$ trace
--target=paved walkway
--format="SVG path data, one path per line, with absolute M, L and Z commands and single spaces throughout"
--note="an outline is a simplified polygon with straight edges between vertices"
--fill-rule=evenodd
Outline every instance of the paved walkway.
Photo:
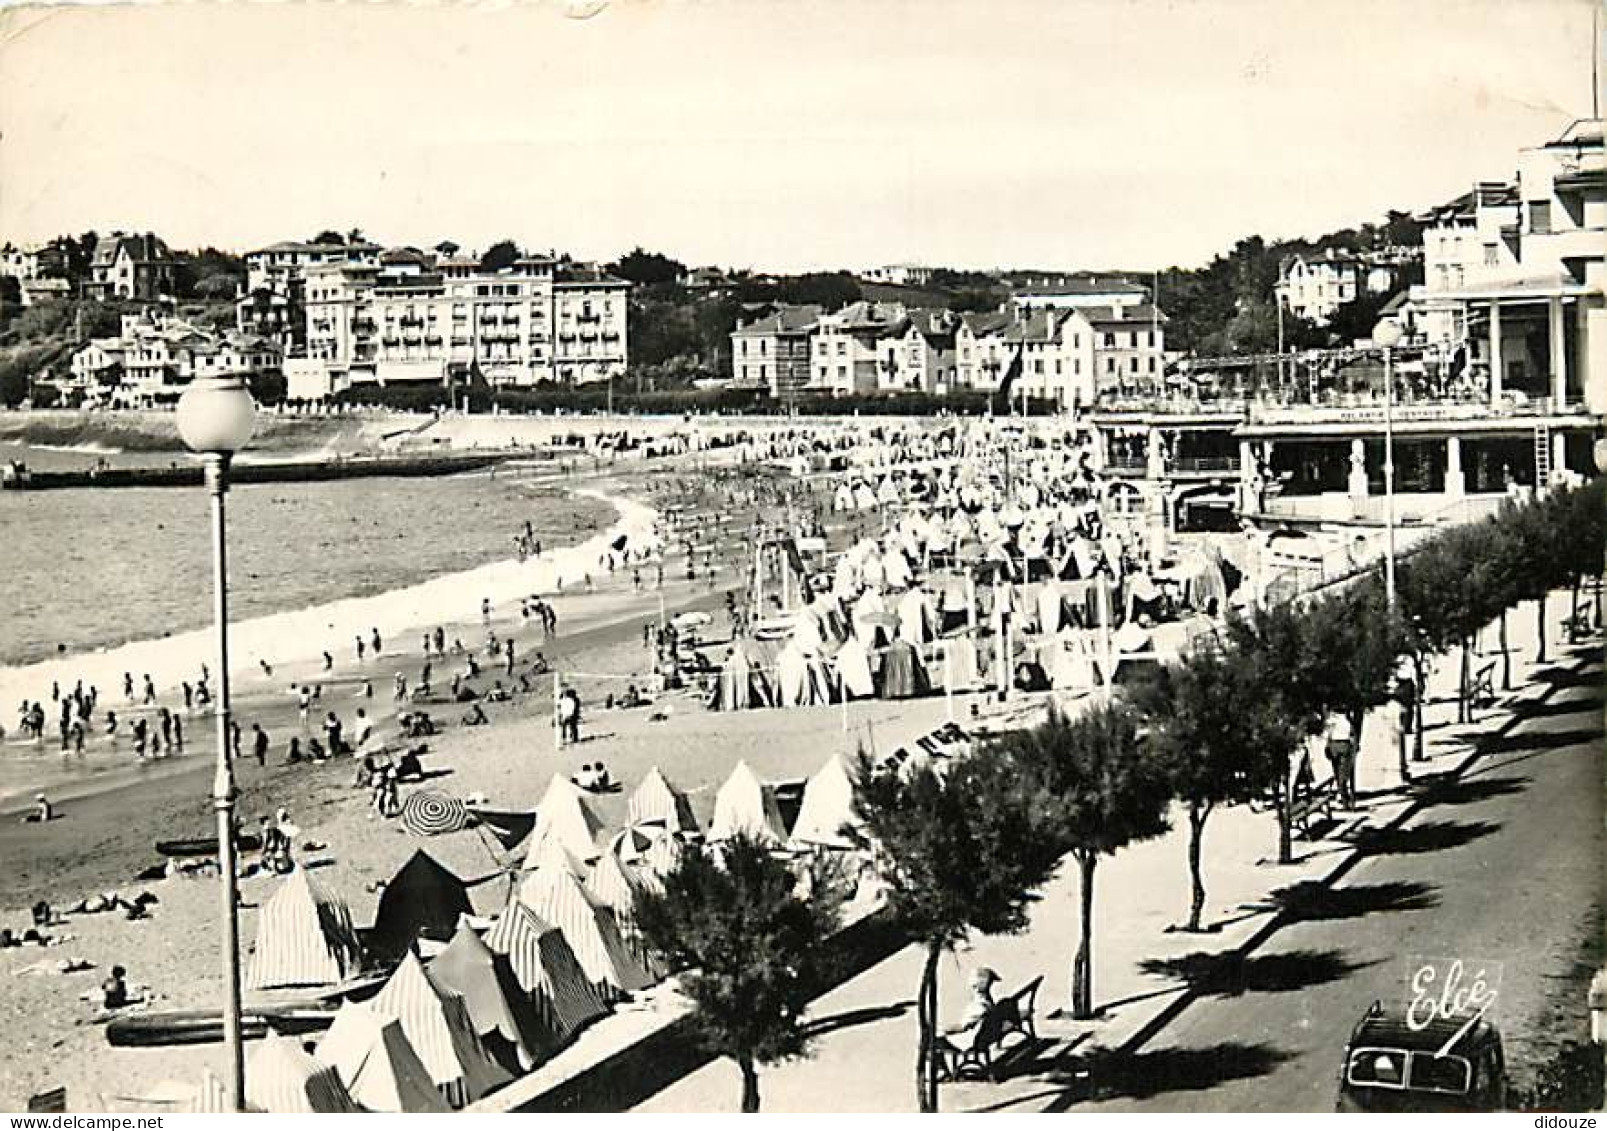
M 945 959 L 940 970 L 940 1016 L 951 1019 L 963 1008 L 967 975 L 975 966 L 989 965 L 1001 974 L 1005 993 L 1041 974 L 1045 979 L 1038 1001 L 1040 1041 L 1001 1083 L 945 1084 L 941 1101 L 946 1110 L 1033 1110 L 1062 1098 L 1075 1070 L 1067 1054 L 1120 1048 L 1163 1020 L 1187 989 L 1167 963 L 1199 952 L 1218 954 L 1241 947 L 1269 926 L 1276 909 L 1271 893 L 1304 882 L 1324 882 L 1354 862 L 1356 833 L 1405 817 L 1415 799 L 1398 789 L 1397 761 L 1376 718 L 1364 727 L 1359 768 L 1362 808 L 1341 817 L 1315 841 L 1296 841 L 1296 862 L 1277 866 L 1275 818 L 1241 808 L 1218 812 L 1206 829 L 1207 920 L 1217 933 L 1196 936 L 1166 930 L 1185 917 L 1189 900 L 1185 821 L 1161 838 L 1134 847 L 1101 864 L 1096 877 L 1094 991 L 1103 1016 L 1092 1023 L 1047 1020 L 1046 1013 L 1067 1000 L 1070 962 L 1077 937 L 1079 899 L 1075 871 L 1068 868 L 1044 891 L 1028 930 L 1020 936 L 975 938 L 964 951 Z M 821 1032 L 812 1057 L 766 1068 L 760 1076 L 764 1110 L 772 1112 L 912 1112 L 917 1026 L 913 1005 L 921 971 L 921 951 L 911 946 L 823 996 L 810 1012 Z M 1413 768 L 1425 774 L 1448 772 L 1468 760 L 1478 739 L 1503 724 L 1504 709 L 1485 710 L 1471 726 L 1455 725 L 1456 658 L 1443 659 L 1430 680 L 1425 730 L 1427 762 Z M 638 1108 L 657 1112 L 736 1111 L 741 1080 L 733 1063 L 720 1059 L 672 1083 Z M 1505 706 L 1537 698 L 1546 685 L 1531 681 L 1535 611 L 1528 604 L 1508 618 L 1515 686 Z M 1553 660 L 1565 651 L 1559 643 L 1569 595 L 1553 593 L 1547 617 Z M 1494 649 L 1494 629 L 1483 634 Z

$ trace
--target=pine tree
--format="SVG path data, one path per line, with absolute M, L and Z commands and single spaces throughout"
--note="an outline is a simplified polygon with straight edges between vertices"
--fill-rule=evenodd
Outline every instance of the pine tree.
M 1160 835 L 1168 829 L 1167 815 L 1172 793 L 1162 760 L 1149 755 L 1140 739 L 1137 712 L 1120 700 L 1094 707 L 1071 719 L 1053 709 L 1042 725 L 1003 736 L 1000 743 L 1031 786 L 1042 794 L 1051 808 L 1049 820 L 1054 838 L 1072 854 L 1078 864 L 1081 890 L 1081 928 L 1078 948 L 1072 964 L 1071 1012 L 1079 1019 L 1092 1018 L 1093 887 L 1098 862 L 1132 843 Z
M 681 987 L 694 1004 L 693 1024 L 708 1048 L 735 1059 L 743 1076 L 742 1112 L 758 1112 L 760 1105 L 758 1066 L 807 1053 L 808 1039 L 801 1021 L 808 1002 L 823 984 L 822 957 L 826 940 L 837 929 L 842 889 L 817 877 L 803 896 L 793 871 L 764 845 L 742 834 L 714 848 L 687 848 L 663 881 L 662 890 L 642 892 L 635 908 L 635 924 L 648 946 L 661 955 L 672 969 L 685 969 Z
M 941 770 L 925 764 L 901 773 L 877 767 L 863 750 L 857 758 L 856 808 L 872 845 L 877 872 L 886 887 L 888 908 L 899 923 L 926 951 L 918 996 L 919 1046 L 915 1068 L 919 1110 L 938 1110 L 936 1060 L 938 967 L 942 954 L 974 932 L 989 934 L 1015 933 L 1025 929 L 1035 892 L 1052 877 L 1062 852 L 1045 829 L 1046 812 L 1013 764 L 989 747 Z

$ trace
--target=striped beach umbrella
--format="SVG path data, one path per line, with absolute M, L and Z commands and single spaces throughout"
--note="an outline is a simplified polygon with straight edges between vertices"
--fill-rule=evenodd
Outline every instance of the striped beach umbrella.
M 408 798 L 401 812 L 402 825 L 411 833 L 421 836 L 434 836 L 458 831 L 468 826 L 468 811 L 461 801 L 434 790 L 421 790 Z

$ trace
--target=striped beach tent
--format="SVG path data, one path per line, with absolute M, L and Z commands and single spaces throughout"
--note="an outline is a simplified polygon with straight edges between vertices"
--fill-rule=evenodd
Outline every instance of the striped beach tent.
M 524 862 L 524 870 L 530 871 L 547 866 L 562 868 L 583 879 L 589 872 L 588 865 L 565 846 L 561 838 L 550 837 L 535 846 Z
M 845 760 L 839 755 L 833 755 L 805 784 L 800 808 L 790 837 L 795 844 L 847 849 L 855 846 L 855 840 L 846 830 L 858 829 L 862 823 L 854 811 L 854 781 Z
M 585 863 L 598 856 L 598 841 L 605 827 L 578 786 L 560 774 L 554 774 L 537 808 L 538 819 L 526 856 L 526 869 L 530 870 L 541 846 L 546 840 L 555 838 L 572 854 Z
M 716 795 L 714 813 L 708 834 L 711 841 L 727 840 L 741 831 L 759 842 L 779 846 L 786 841 L 786 830 L 772 789 L 761 782 L 744 760 L 739 762 Z
M 474 911 L 463 880 L 423 850 L 417 850 L 386 885 L 380 897 L 374 926 L 368 934 L 368 942 L 372 951 L 384 961 L 396 961 L 420 936 L 443 942 L 451 938 L 461 915 Z
M 537 1034 L 545 1049 L 557 1048 L 579 1029 L 609 1011 L 608 1003 L 587 978 L 567 940 L 562 933 L 515 898 L 509 902 L 486 935 L 485 942 L 495 952 L 506 957 L 517 982 L 532 1007 Z
M 613 852 L 598 857 L 585 881 L 585 891 L 594 903 L 612 912 L 622 939 L 655 981 L 664 977 L 668 972 L 656 955 L 649 948 L 635 925 L 634 912 L 636 901 L 645 885 Z
M 271 1035 L 256 1047 L 245 1067 L 245 1106 L 252 1111 L 277 1114 L 353 1114 L 361 1111 L 334 1070 L 306 1053 L 291 1039 Z
M 249 989 L 337 984 L 361 970 L 361 949 L 347 904 L 301 868 L 293 870 L 262 907 L 246 983 Z
M 317 1046 L 316 1058 L 334 1070 L 354 1100 L 368 1111 L 392 1113 L 445 1113 L 450 1110 L 396 1018 L 377 1014 L 368 1003 L 343 1002 L 331 1026 Z
M 417 957 L 409 951 L 371 1004 L 377 1013 L 395 1017 L 438 1089 L 452 1108 L 460 1108 L 507 1082 L 512 1076 L 493 1060 L 474 1032 L 467 1007 L 462 996 L 434 985 Z
M 612 912 L 594 903 L 586 894 L 579 879 L 565 869 L 545 867 L 528 874 L 519 888 L 517 898 L 540 917 L 561 931 L 589 980 L 606 996 L 617 997 L 640 990 L 653 982 L 653 978 L 621 937 Z
M 629 798 L 627 820 L 632 825 L 660 825 L 672 832 L 695 836 L 700 830 L 686 795 L 671 784 L 657 766 L 652 766 Z
M 475 1032 L 487 1050 L 504 1067 L 515 1074 L 529 1071 L 537 1060 L 525 1041 L 529 1008 L 505 957 L 495 954 L 468 924 L 460 925 L 447 947 L 429 961 L 427 971 L 434 985 L 459 994 L 464 1000 Z

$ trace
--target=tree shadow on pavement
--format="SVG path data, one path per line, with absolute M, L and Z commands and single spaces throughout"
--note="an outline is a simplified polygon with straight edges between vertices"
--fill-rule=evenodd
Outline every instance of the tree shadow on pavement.
M 1574 746 L 1583 746 L 1598 742 L 1603 734 L 1603 729 L 1599 722 L 1596 726 L 1559 731 L 1526 732 L 1495 737 L 1483 744 L 1482 751 L 1486 756 L 1513 753 L 1536 753 Z
M 902 1001 L 890 1005 L 852 1010 L 812 1019 L 804 1027 L 808 1036 L 812 1038 L 843 1029 L 898 1017 L 904 1015 L 914 1002 Z
M 1593 695 L 1587 697 L 1551 702 L 1524 703 L 1514 707 L 1512 713 L 1521 720 L 1527 721 L 1542 718 L 1557 717 L 1575 714 L 1587 714 L 1597 717 L 1601 716 L 1605 700 L 1599 696 Z
M 1204 996 L 1235 997 L 1252 992 L 1289 992 L 1340 980 L 1371 964 L 1350 962 L 1341 951 L 1305 949 L 1260 956 L 1246 956 L 1236 952 L 1197 952 L 1170 958 L 1147 959 L 1140 964 L 1143 974 L 1181 980 L 1195 993 Z
M 1511 776 L 1453 779 L 1443 778 L 1436 780 L 1425 779 L 1419 789 L 1425 805 L 1429 807 L 1469 804 L 1474 804 L 1522 792 L 1532 781 L 1530 777 Z
M 1145 1099 L 1170 1092 L 1207 1090 L 1224 1083 L 1267 1075 L 1293 1055 L 1264 1043 L 1226 1042 L 1202 1048 L 1168 1048 L 1129 1054 L 1102 1052 L 1083 1058 L 1073 1058 L 1053 1075 L 1064 1086 L 1059 1096 L 1043 1109 L 1048 1112 L 1064 1112 L 1079 1102 L 1102 1101 L 1122 1098 Z
M 1331 888 L 1315 881 L 1306 881 L 1274 891 L 1270 897 L 1286 922 L 1317 921 L 1358 918 L 1372 913 L 1426 910 L 1437 906 L 1440 901 L 1434 886 L 1414 881 L 1396 881 Z
M 1497 831 L 1502 827 L 1499 823 L 1481 821 L 1473 822 L 1434 821 L 1419 823 L 1407 828 L 1379 829 L 1366 832 L 1354 839 L 1354 843 L 1359 851 L 1366 855 L 1401 855 L 1429 853 L 1463 846 Z

